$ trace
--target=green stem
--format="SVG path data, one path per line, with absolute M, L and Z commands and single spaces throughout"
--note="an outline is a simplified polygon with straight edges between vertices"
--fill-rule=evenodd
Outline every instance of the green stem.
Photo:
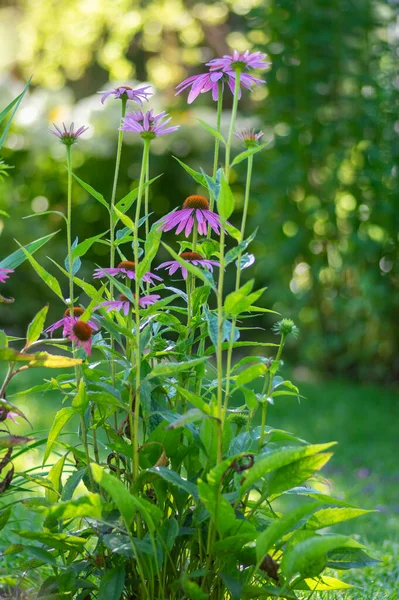
M 116 195 L 119 173 L 122 149 L 124 131 L 121 128 L 118 133 L 118 138 L 116 159 L 110 206 L 110 267 L 114 269 L 115 263 L 115 216 L 114 211 Z M 126 111 L 127 97 L 122 96 L 121 101 L 121 122 L 120 120 L 121 127 Z M 110 282 L 110 292 L 112 297 L 113 282 Z
M 123 137 L 124 133 L 122 129 L 119 129 L 118 136 L 117 149 L 115 167 L 110 204 L 110 267 L 114 269 L 115 263 L 115 217 L 114 210 L 116 195 L 119 174 L 123 141 Z M 112 353 L 111 360 L 111 368 L 112 386 L 116 388 L 116 373 L 114 357 Z M 125 117 L 127 102 L 127 97 L 122 96 L 121 101 L 121 116 L 120 125 L 122 126 L 124 115 Z M 115 410 L 114 417 L 114 426 L 116 433 L 118 429 L 118 424 L 117 413 Z M 119 453 L 116 453 L 117 472 L 120 473 L 120 464 Z M 110 285 L 110 298 L 113 299 L 113 284 L 111 280 Z M 115 345 L 113 336 L 111 336 L 111 348 L 113 351 Z
M 134 226 L 134 258 L 136 275 L 135 280 L 135 329 L 136 365 L 136 373 L 135 400 L 133 426 L 133 480 L 137 479 L 139 468 L 139 426 L 140 404 L 140 384 L 141 380 L 140 363 L 140 315 L 139 310 L 140 282 L 137 275 L 139 260 L 138 227 L 140 217 L 144 183 L 145 174 L 147 169 L 147 164 L 149 156 L 150 143 L 150 139 L 145 139 L 144 144 L 139 184 L 138 194 L 136 204 L 136 212 Z
M 69 287 L 69 300 L 70 316 L 73 317 L 74 315 L 73 305 L 74 301 L 73 268 L 72 253 L 72 230 L 71 232 L 72 224 L 72 158 L 71 145 L 67 145 L 66 148 L 68 174 L 67 191 L 67 243 L 68 265 Z
M 145 227 L 145 235 L 147 240 L 149 233 L 149 221 L 148 217 L 149 213 L 149 188 L 148 184 L 149 178 L 149 154 L 146 167 L 145 180 L 146 186 L 144 192 L 145 218 L 146 216 Z M 150 283 L 146 281 L 146 293 L 149 294 Z
M 87 463 L 89 477 L 91 485 L 92 490 L 93 492 L 95 488 L 94 481 L 90 466 L 90 457 L 88 444 L 87 437 L 87 432 L 84 420 L 84 416 L 82 414 L 81 419 L 81 424 L 82 440 L 85 451 Z
M 264 442 L 266 421 L 268 400 L 272 391 L 273 381 L 273 375 L 269 371 L 269 378 L 267 381 L 265 378 L 265 384 L 262 391 L 262 396 L 264 396 L 266 390 L 266 399 L 262 404 L 261 427 L 259 442 L 258 451 L 260 454 Z M 275 360 L 278 361 L 280 360 L 284 348 L 286 337 L 285 335 L 282 335 L 278 351 Z M 266 384 L 267 386 L 267 392 L 266 389 Z
M 233 136 L 238 104 L 240 87 L 240 76 L 242 68 L 240 64 L 235 69 L 236 76 L 235 81 L 234 93 L 231 118 L 229 131 L 226 145 L 225 162 L 225 174 L 227 182 L 229 181 L 230 161 L 230 157 L 231 145 Z
M 232 326 L 227 353 L 226 366 L 226 387 L 223 414 L 223 421 L 226 417 L 228 407 L 230 391 L 230 378 L 235 331 L 237 319 L 235 316 L 232 320 Z M 249 156 L 248 158 L 245 191 L 243 212 L 241 226 L 241 241 L 244 239 L 248 210 L 253 162 L 253 156 Z M 235 292 L 240 288 L 241 274 L 240 263 L 242 255 L 242 251 L 240 251 L 237 258 L 237 265 L 235 288 Z
M 221 124 L 221 118 L 222 114 L 223 100 L 222 83 L 219 81 L 218 86 L 217 116 L 216 129 L 220 134 Z M 217 138 L 215 138 L 214 156 L 213 167 L 213 179 L 215 179 L 217 171 L 218 165 L 220 144 L 220 140 Z M 210 200 L 210 210 L 213 211 L 214 205 L 214 198 L 212 193 Z

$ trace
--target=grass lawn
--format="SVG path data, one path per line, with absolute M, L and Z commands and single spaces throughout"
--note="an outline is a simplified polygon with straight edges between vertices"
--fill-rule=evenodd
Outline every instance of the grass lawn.
M 382 561 L 373 568 L 338 573 L 339 577 L 359 587 L 347 592 L 321 593 L 311 595 L 312 600 L 337 598 L 345 600 L 399 600 L 399 497 L 398 490 L 399 478 L 398 445 L 399 399 L 397 390 L 341 381 L 323 379 L 319 381 L 298 383 L 298 377 L 292 376 L 292 380 L 299 385 L 300 391 L 305 398 L 299 404 L 294 397 L 283 397 L 268 409 L 268 425 L 288 430 L 312 443 L 331 441 L 338 441 L 334 456 L 323 472 L 331 484 L 331 493 L 363 508 L 375 509 L 379 511 L 334 528 L 334 531 L 352 535 L 371 548 L 369 554 Z M 61 406 L 60 397 L 42 394 L 25 396 L 19 395 L 9 399 L 26 413 L 36 430 L 46 430 L 51 424 L 54 414 Z M 10 387 L 10 393 L 39 382 L 41 374 L 36 373 L 37 381 L 27 383 L 24 375 Z M 40 453 L 26 458 L 28 465 L 39 464 Z M 29 434 L 29 428 L 22 424 L 19 428 L 12 426 L 13 431 Z
M 382 562 L 373 568 L 341 572 L 338 576 L 349 583 L 359 586 L 355 591 L 313 594 L 312 599 L 321 598 L 325 599 L 340 598 L 347 600 L 397 600 L 399 596 L 399 465 L 398 457 L 399 447 L 398 425 L 399 421 L 399 395 L 397 390 L 368 385 L 364 386 L 347 381 L 325 380 L 321 382 L 299 384 L 300 391 L 306 398 L 299 403 L 290 397 L 282 398 L 268 410 L 268 425 L 288 430 L 310 442 L 338 441 L 334 456 L 323 472 L 331 483 L 332 493 L 362 508 L 380 511 L 348 522 L 340 527 L 334 527 L 334 531 L 353 535 L 354 531 L 358 540 L 372 548 L 370 554 Z

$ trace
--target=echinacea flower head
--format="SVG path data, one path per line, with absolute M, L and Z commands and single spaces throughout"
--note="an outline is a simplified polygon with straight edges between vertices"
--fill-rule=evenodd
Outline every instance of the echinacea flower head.
M 195 266 L 199 266 L 204 267 L 208 269 L 212 272 L 214 266 L 220 267 L 220 263 L 214 260 L 204 259 L 199 253 L 187 251 L 180 254 L 180 258 L 186 261 L 191 263 Z M 172 261 L 167 261 L 159 265 L 156 269 L 164 268 L 168 271 L 169 275 L 173 275 L 180 268 L 184 280 L 186 280 L 188 276 L 188 272 L 187 268 L 183 266 L 176 260 L 170 260 Z
M 220 232 L 220 219 L 219 215 L 209 210 L 209 202 L 204 196 L 196 195 L 191 195 L 184 201 L 182 209 L 169 213 L 161 222 L 160 229 L 163 231 L 168 231 L 176 228 L 176 234 L 180 233 L 184 230 L 186 238 L 190 235 L 193 229 L 195 224 L 197 225 L 198 233 L 206 236 L 208 224 L 218 236 Z
M 135 271 L 135 263 L 132 261 L 121 261 L 116 267 L 112 268 L 98 268 L 94 270 L 93 278 L 97 279 L 106 277 L 108 274 L 114 276 L 119 276 L 127 278 L 131 280 L 136 278 Z M 155 281 L 162 281 L 162 278 L 150 272 L 148 272 L 143 275 L 142 280 L 143 281 L 152 285 L 155 285 Z
M 0 268 L 0 281 L 1 283 L 5 283 L 6 281 L 6 279 L 8 279 L 10 274 L 14 272 L 12 269 Z
M 152 86 L 147 86 L 139 88 L 134 89 L 128 86 L 121 86 L 108 91 L 104 91 L 96 92 L 102 94 L 101 101 L 102 105 L 109 96 L 113 95 L 115 99 L 120 99 L 125 98 L 128 100 L 134 101 L 143 106 L 143 100 L 147 101 L 152 94 L 152 92 L 147 91 Z
M 82 126 L 75 131 L 74 130 L 74 123 L 72 122 L 68 130 L 63 122 L 63 132 L 59 127 L 53 123 L 55 130 L 49 129 L 49 132 L 59 138 L 62 143 L 68 146 L 70 146 L 77 142 L 78 138 L 85 132 L 88 130 L 88 127 Z
M 168 114 L 164 111 L 155 116 L 152 109 L 144 113 L 141 111 L 136 111 L 126 114 L 123 120 L 121 130 L 139 133 L 142 138 L 145 139 L 151 140 L 157 137 L 171 133 L 179 129 L 179 126 L 166 127 L 171 120 L 171 117 L 167 118 Z
M 256 133 L 254 130 L 246 129 L 247 130 L 242 130 L 233 134 L 241 140 L 244 144 L 246 148 L 251 148 L 257 146 L 260 138 L 264 135 L 264 132 L 260 131 Z
M 91 353 L 92 343 L 93 329 L 89 323 L 81 320 L 70 317 L 66 317 L 65 323 L 66 337 L 71 341 L 75 342 L 78 347 L 82 347 L 89 356 Z
M 210 68 L 211 71 L 220 70 L 224 71 L 237 70 L 242 70 L 240 71 L 255 69 L 267 69 L 271 63 L 265 60 L 267 55 L 258 51 L 251 53 L 247 50 L 241 54 L 235 49 L 232 55 L 224 55 L 223 57 L 210 60 L 207 64 Z
M 176 86 L 176 95 L 191 87 L 187 101 L 189 105 L 201 94 L 212 91 L 212 100 L 217 101 L 219 97 L 219 88 L 223 94 L 225 84 L 227 84 L 233 95 L 234 93 L 236 73 L 232 71 L 227 72 L 217 71 L 213 71 L 193 76 L 186 79 Z M 240 76 L 240 84 L 244 87 L 252 91 L 253 86 L 264 83 L 264 81 L 247 74 L 242 73 Z M 241 87 L 239 93 L 239 99 L 241 96 Z
M 66 337 L 68 329 L 67 326 L 70 320 L 78 321 L 84 312 L 84 309 L 80 307 L 73 307 L 73 316 L 71 316 L 71 311 L 69 307 L 65 310 L 63 318 L 57 321 L 44 330 L 44 333 L 48 333 L 52 335 L 54 331 L 62 327 L 63 327 L 62 337 Z M 94 319 L 87 321 L 93 330 L 98 330 L 99 328 Z
M 299 330 L 292 319 L 284 318 L 278 322 L 274 325 L 272 329 L 275 334 L 280 335 L 284 337 L 291 335 L 295 338 L 299 335 Z
M 128 316 L 129 312 L 133 309 L 133 305 L 127 296 L 123 294 L 120 294 L 117 300 L 109 301 L 102 302 L 97 308 L 104 308 L 108 312 L 114 311 L 114 310 L 123 312 L 124 316 Z M 148 294 L 150 295 L 143 296 L 139 298 L 139 306 L 142 308 L 146 308 L 151 305 L 158 301 L 162 297 L 156 294 Z

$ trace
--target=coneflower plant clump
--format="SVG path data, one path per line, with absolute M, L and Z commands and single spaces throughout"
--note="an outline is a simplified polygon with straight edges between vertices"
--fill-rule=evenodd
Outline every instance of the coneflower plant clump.
M 178 95 L 189 89 L 189 102 L 209 90 L 216 105 L 214 124 L 203 124 L 214 141 L 213 170 L 197 171 L 182 162 L 182 177 L 191 177 L 192 194 L 178 200 L 177 208 L 155 221 L 151 215 L 152 149 L 159 136 L 173 136 L 179 127 L 164 111 L 156 115 L 143 107 L 150 95 L 149 88 L 123 86 L 102 93 L 101 101 L 120 103 L 120 124 L 115 133 L 116 150 L 114 179 L 100 192 L 74 174 L 74 144 L 84 145 L 85 125 L 54 125 L 52 132 L 65 146 L 65 263 L 59 264 L 39 263 L 33 254 L 56 234 L 31 242 L 0 262 L 0 282 L 6 294 L 9 277 L 18 277 L 17 267 L 26 259 L 38 275 L 38 285 L 49 285 L 60 319 L 47 324 L 47 305 L 31 321 L 24 341 L 1 332 L 0 358 L 8 364 L 0 392 L 1 447 L 0 522 L 14 537 L 2 549 L 3 565 L 13 565 L 0 581 L 9 597 L 116 600 L 236 600 L 262 598 L 304 599 L 325 591 L 346 589 L 351 586 L 340 579 L 338 571 L 374 563 L 359 540 L 330 530 L 336 524 L 367 512 L 332 496 L 320 471 L 331 458 L 334 442 L 314 444 L 269 425 L 268 411 L 285 396 L 300 398 L 298 387 L 285 377 L 282 358 L 287 339 L 299 335 L 294 321 L 265 308 L 266 290 L 257 288 L 250 270 L 256 258 L 250 251 L 256 234 L 247 223 L 253 164 L 266 148 L 260 131 L 237 131 L 236 122 L 240 95 L 265 82 L 252 74 L 269 66 L 263 53 L 239 52 L 209 61 L 208 72 L 193 76 L 176 86 Z M 19 393 L 8 399 L 8 385 L 13 379 L 38 366 L 52 370 L 42 384 L 20 393 L 26 398 L 31 393 L 56 392 L 63 401 L 48 432 L 24 436 L 10 434 L 8 422 L 25 416 L 18 406 Z M 72 194 L 79 184 L 101 204 L 109 219 L 108 231 L 75 242 Z M 116 197 L 122 152 L 132 152 L 123 145 L 125 135 L 142 138 L 139 184 L 123 198 Z M 78 274 L 89 248 L 100 240 L 108 252 L 87 280 Z M 267 312 L 272 332 L 248 340 L 248 332 Z M 223 136 L 220 125 L 226 92 L 233 95 L 228 132 Z M 236 191 L 244 168 L 240 209 L 230 184 L 232 172 L 240 164 L 234 176 Z M 32 452 L 28 470 L 16 472 L 14 458 Z M 233 137 L 241 141 L 244 149 L 233 156 Z M 268 210 L 267 198 L 261 198 L 264 210 Z M 41 464 L 33 463 L 40 450 Z M 74 438 L 63 435 L 74 429 Z

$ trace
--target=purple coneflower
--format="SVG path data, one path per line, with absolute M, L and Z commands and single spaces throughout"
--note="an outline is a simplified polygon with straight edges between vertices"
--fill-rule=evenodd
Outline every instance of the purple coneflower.
M 53 123 L 55 130 L 49 129 L 49 132 L 59 138 L 61 142 L 68 146 L 72 145 L 77 142 L 78 138 L 86 131 L 88 130 L 88 127 L 82 126 L 75 132 L 74 129 L 74 123 L 72 122 L 68 131 L 64 123 L 63 124 L 64 132 L 58 126 Z
M 148 100 L 152 93 L 147 91 L 151 86 L 147 86 L 140 88 L 134 89 L 128 86 L 121 86 L 108 91 L 101 91 L 96 93 L 103 94 L 101 98 L 101 103 L 103 104 L 108 96 L 113 95 L 115 99 L 119 99 L 125 97 L 129 100 L 135 101 L 141 105 L 143 105 L 143 100 L 149 101 Z
M 213 266 L 219 267 L 220 265 L 219 261 L 204 259 L 199 253 L 188 251 L 180 254 L 180 258 L 186 261 L 191 263 L 195 266 L 201 266 L 207 268 L 213 273 Z M 156 269 L 164 268 L 168 270 L 170 276 L 172 275 L 180 268 L 184 280 L 186 280 L 188 276 L 188 270 L 183 266 L 176 260 L 167 261 L 159 265 Z
M 121 275 L 126 277 L 131 280 L 135 278 L 135 263 L 131 261 L 121 261 L 117 267 L 111 268 L 99 268 L 95 269 L 93 276 L 96 279 L 106 277 L 107 274 L 114 276 Z M 154 280 L 162 281 L 162 278 L 150 272 L 146 272 L 142 277 L 142 281 L 146 282 L 152 285 L 155 285 Z
M 78 347 L 82 347 L 89 356 L 91 353 L 92 342 L 93 328 L 86 322 L 70 317 L 65 320 L 65 334 L 68 339 L 75 342 Z
M 168 231 L 177 226 L 176 235 L 185 230 L 185 236 L 188 237 L 193 229 L 195 222 L 197 225 L 199 234 L 206 235 L 208 223 L 218 236 L 220 232 L 220 220 L 219 215 L 209 210 L 209 203 L 207 199 L 200 195 L 191 195 L 184 201 L 182 209 L 169 213 L 162 221 L 160 227 L 161 231 Z
M 141 111 L 134 111 L 127 114 L 123 120 L 123 124 L 120 130 L 134 132 L 140 134 L 143 139 L 152 139 L 175 131 L 180 128 L 178 126 L 166 127 L 172 118 L 170 117 L 165 120 L 164 119 L 169 115 L 164 111 L 157 115 L 153 115 L 153 110 L 150 110 L 144 113 Z
M 122 311 L 125 316 L 127 316 L 133 307 L 132 303 L 126 295 L 122 294 L 118 296 L 118 300 L 102 302 L 97 308 L 105 308 L 106 312 L 109 312 L 115 310 Z M 139 298 L 139 305 L 141 308 L 145 308 L 153 304 L 161 298 L 161 296 L 154 294 L 148 294 L 150 295 L 143 296 Z
M 55 330 L 63 327 L 63 331 L 62 333 L 63 337 L 66 337 L 68 329 L 67 326 L 70 320 L 78 321 L 80 316 L 84 313 L 84 309 L 80 307 L 73 307 L 73 317 L 71 317 L 71 311 L 68 307 L 64 313 L 63 318 L 57 321 L 44 330 L 44 333 L 50 333 L 51 336 Z M 94 320 L 89 320 L 88 323 L 94 331 L 100 329 Z
M 213 59 L 206 64 L 209 66 L 211 71 L 220 70 L 227 71 L 234 70 L 238 67 L 249 70 L 252 69 L 265 69 L 269 67 L 271 63 L 265 61 L 267 55 L 259 52 L 250 53 L 247 49 L 242 55 L 235 49 L 232 55 L 225 55 L 220 58 Z
M 264 135 L 264 131 L 255 132 L 254 130 L 248 129 L 233 133 L 236 137 L 243 141 L 244 145 L 248 148 L 256 147 L 260 138 Z
M 226 83 L 234 95 L 235 81 L 236 74 L 233 72 L 227 72 L 215 71 L 192 76 L 181 82 L 176 88 L 177 91 L 175 95 L 177 95 L 191 86 L 187 101 L 189 105 L 201 94 L 212 90 L 212 99 L 217 101 L 219 94 L 219 83 L 221 83 L 222 94 Z M 240 76 L 240 84 L 247 89 L 252 90 L 253 85 L 258 85 L 265 82 L 248 74 L 241 73 Z M 241 97 L 241 88 L 239 92 L 239 97 Z
M 14 272 L 12 269 L 0 268 L 0 282 L 4 284 L 9 277 L 9 273 L 10 274 Z

